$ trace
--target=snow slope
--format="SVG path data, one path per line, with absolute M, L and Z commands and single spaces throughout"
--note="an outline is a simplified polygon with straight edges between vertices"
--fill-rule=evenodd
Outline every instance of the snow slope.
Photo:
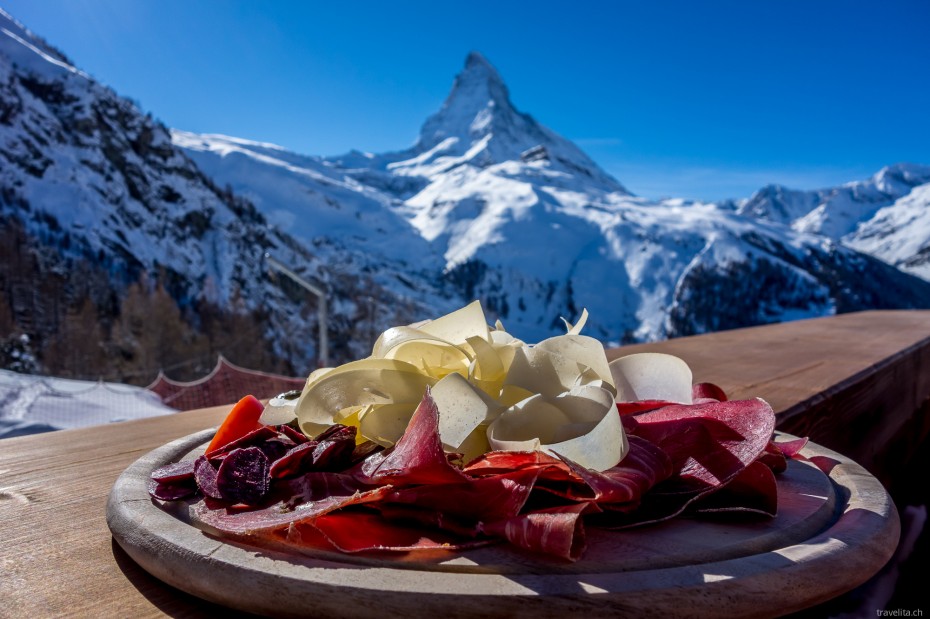
M 878 210 L 869 220 L 861 223 L 855 231 L 844 237 L 844 242 L 855 249 L 878 257 L 904 271 L 930 281 L 930 181 L 914 188 L 891 204 Z
M 164 405 L 155 393 L 142 388 L 113 383 L 70 380 L 22 374 L 0 369 L 0 439 L 62 429 L 70 429 L 170 414 L 178 411 Z

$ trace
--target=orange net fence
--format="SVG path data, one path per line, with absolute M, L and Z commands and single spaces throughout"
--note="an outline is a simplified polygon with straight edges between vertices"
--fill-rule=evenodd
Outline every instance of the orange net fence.
M 206 376 L 195 381 L 187 382 L 174 381 L 160 372 L 155 381 L 146 388 L 159 395 L 165 405 L 178 410 L 188 410 L 234 403 L 246 395 L 252 395 L 260 399 L 269 398 L 287 391 L 303 389 L 305 378 L 297 378 L 245 369 L 231 363 L 220 355 L 214 369 Z

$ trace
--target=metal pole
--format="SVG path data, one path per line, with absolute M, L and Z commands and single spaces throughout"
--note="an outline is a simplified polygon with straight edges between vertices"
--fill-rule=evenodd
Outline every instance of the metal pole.
M 301 277 L 266 252 L 263 257 L 268 265 L 291 279 L 317 297 L 318 301 L 318 326 L 319 330 L 318 357 L 320 367 L 328 366 L 328 329 L 327 296 L 325 290 L 312 284 Z

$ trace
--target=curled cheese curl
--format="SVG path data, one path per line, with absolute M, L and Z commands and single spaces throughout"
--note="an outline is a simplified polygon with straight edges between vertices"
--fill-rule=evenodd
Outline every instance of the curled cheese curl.
M 515 405 L 503 413 L 488 429 L 489 444 L 496 450 L 523 451 L 537 450 L 563 456 L 589 469 L 603 471 L 617 465 L 630 449 L 616 408 L 614 396 L 609 390 L 597 385 L 583 385 L 553 397 L 537 394 Z

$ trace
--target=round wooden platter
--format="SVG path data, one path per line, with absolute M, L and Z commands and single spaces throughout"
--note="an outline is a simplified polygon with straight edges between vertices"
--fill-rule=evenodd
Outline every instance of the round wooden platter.
M 150 574 L 186 592 L 236 609 L 276 616 L 379 617 L 415 614 L 447 618 L 480 616 L 563 617 L 570 613 L 592 612 L 599 616 L 640 614 L 703 617 L 762 617 L 782 615 L 826 601 L 864 582 L 884 565 L 898 545 L 899 517 L 889 496 L 879 482 L 855 462 L 811 443 L 801 453 L 829 471 L 829 477 L 810 462 L 791 460 L 788 470 L 778 476 L 778 515 L 773 519 L 679 519 L 622 532 L 587 528 L 588 550 L 579 562 L 566 563 L 496 545 L 456 553 L 440 551 L 426 554 L 356 556 L 324 551 L 293 554 L 217 539 L 191 525 L 184 502 L 168 506 L 149 498 L 146 487 L 151 472 L 159 466 L 201 453 L 213 430 L 205 431 L 166 444 L 138 460 L 117 479 L 107 505 L 107 522 L 118 544 Z

